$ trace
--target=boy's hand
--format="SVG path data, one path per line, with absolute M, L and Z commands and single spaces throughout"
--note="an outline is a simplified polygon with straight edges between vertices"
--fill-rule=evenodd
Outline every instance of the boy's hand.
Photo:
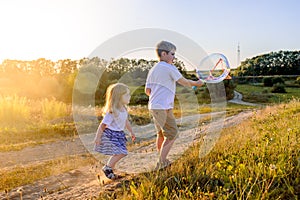
M 197 81 L 197 86 L 200 87 L 204 84 L 204 81 L 200 79 Z

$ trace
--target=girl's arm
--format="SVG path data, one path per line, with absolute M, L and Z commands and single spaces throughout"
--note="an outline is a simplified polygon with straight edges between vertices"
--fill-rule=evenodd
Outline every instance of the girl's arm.
M 98 145 L 102 142 L 101 141 L 102 134 L 106 127 L 106 124 L 102 123 L 98 126 L 98 127 L 94 141 L 95 144 Z
M 128 119 L 126 121 L 125 127 L 126 125 L 126 128 L 130 133 L 132 140 L 133 141 L 135 141 L 136 138 L 134 133 L 133 132 L 131 125 Z

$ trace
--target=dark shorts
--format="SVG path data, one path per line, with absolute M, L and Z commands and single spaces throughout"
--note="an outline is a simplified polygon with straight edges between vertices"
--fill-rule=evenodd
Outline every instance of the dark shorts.
M 172 109 L 164 110 L 158 109 L 160 110 L 156 109 L 154 110 L 150 110 L 151 115 L 152 115 L 156 130 L 157 130 L 157 134 L 162 137 L 166 137 L 167 139 L 172 140 L 176 138 L 178 134 L 178 129 L 175 118 L 173 114 L 173 110 Z

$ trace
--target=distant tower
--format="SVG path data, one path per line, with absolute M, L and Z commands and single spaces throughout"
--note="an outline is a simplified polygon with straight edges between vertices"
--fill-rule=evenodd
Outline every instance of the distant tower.
M 240 46 L 238 42 L 237 53 L 237 66 L 236 66 L 237 68 L 240 64 Z

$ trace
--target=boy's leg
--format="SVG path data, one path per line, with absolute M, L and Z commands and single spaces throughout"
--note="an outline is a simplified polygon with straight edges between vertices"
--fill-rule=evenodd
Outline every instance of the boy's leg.
M 168 109 L 170 110 L 150 110 L 151 114 L 153 117 L 154 123 L 157 131 L 158 130 L 159 130 L 157 136 L 157 148 L 160 153 L 160 156 L 159 161 L 161 162 L 165 162 L 168 154 L 177 136 L 178 132 L 178 130 L 176 122 L 172 109 Z
M 160 162 L 162 163 L 166 161 L 166 158 L 171 148 L 175 141 L 175 139 L 170 140 L 166 138 L 163 143 L 162 146 L 160 153 Z
M 173 110 L 169 109 L 171 110 L 167 110 L 166 113 L 167 115 L 165 124 L 163 128 L 164 129 L 164 133 L 165 139 L 162 145 L 161 151 L 160 154 L 160 162 L 164 163 L 165 162 L 167 161 L 167 156 L 169 153 L 175 141 L 178 134 L 178 130 L 175 118 L 173 114 Z
M 150 113 L 153 119 L 156 131 L 157 131 L 157 135 L 156 142 L 157 151 L 160 152 L 162 145 L 164 141 L 164 137 L 162 129 L 166 121 L 166 116 L 167 118 L 166 111 L 164 110 L 150 110 Z
M 156 144 L 158 153 L 159 152 L 160 152 L 162 145 L 164 141 L 164 137 L 161 130 L 160 130 L 157 135 Z
M 114 169 L 117 162 L 126 156 L 126 154 L 119 154 L 111 156 L 107 163 L 107 166 L 112 167 L 110 168 Z

